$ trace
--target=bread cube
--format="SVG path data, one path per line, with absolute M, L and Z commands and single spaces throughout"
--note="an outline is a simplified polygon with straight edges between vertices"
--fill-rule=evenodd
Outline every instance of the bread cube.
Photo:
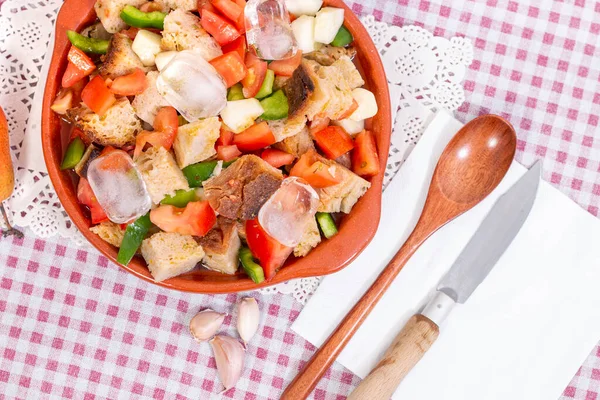
M 222 55 L 222 50 L 215 40 L 201 27 L 200 18 L 189 12 L 178 9 L 168 14 L 164 21 L 163 39 L 161 44 L 164 51 L 169 51 L 196 50 L 208 61 Z
M 288 137 L 280 142 L 273 145 L 273 147 L 286 152 L 292 154 L 298 158 L 303 154 L 310 150 L 315 150 L 314 142 L 310 135 L 309 130 L 306 125 L 301 131 L 293 136 Z
M 132 103 L 135 112 L 138 117 L 150 125 L 154 125 L 154 120 L 159 110 L 163 107 L 171 105 L 160 95 L 156 86 L 156 81 L 159 75 L 158 71 L 152 71 L 147 73 L 146 77 L 148 86 L 144 92 L 136 96 Z
M 145 0 L 97 0 L 94 6 L 97 15 L 105 29 L 110 33 L 116 33 L 127 28 L 126 23 L 120 18 L 120 14 L 124 7 L 128 5 L 131 5 L 135 7 L 139 7 L 147 1 Z
M 205 254 L 201 246 L 196 242 L 192 236 L 173 233 L 160 232 L 155 234 L 142 242 L 141 252 L 148 265 L 149 270 L 156 282 L 160 282 L 188 272 L 195 268 L 198 263 L 200 263 Z
M 106 242 L 118 248 L 120 247 L 125 234 L 125 230 L 121 229 L 120 225 L 116 224 L 112 222 L 107 221 L 92 227 L 89 230 L 97 235 Z
M 177 165 L 174 158 L 171 153 L 162 147 L 152 147 L 140 155 L 135 161 L 136 165 L 142 176 L 146 184 L 147 189 L 154 204 L 158 204 L 167 196 L 173 196 L 177 190 L 189 190 L 190 188 L 186 178 L 181 170 Z
M 314 248 L 321 242 L 321 237 L 317 223 L 316 218 L 310 221 L 306 228 L 306 230 L 302 237 L 301 241 L 294 249 L 294 255 L 297 257 L 304 257 Z
M 122 147 L 129 144 L 134 144 L 137 133 L 142 130 L 141 122 L 136 116 L 132 106 L 127 98 L 125 97 L 118 99 L 111 108 L 101 117 L 93 112 L 85 105 L 67 111 L 67 116 L 70 121 L 85 134 L 89 141 L 105 146 Z
M 297 115 L 293 117 L 286 119 L 270 121 L 267 121 L 270 128 L 277 142 L 281 142 L 285 139 L 296 135 L 304 129 L 306 128 L 307 124 L 306 116 L 302 115 Z
M 98 70 L 101 75 L 106 78 L 107 77 L 114 79 L 120 76 L 131 74 L 138 68 L 144 71 L 148 70 L 134 51 L 132 47 L 133 43 L 129 37 L 121 33 L 117 33 L 112 36 L 108 53 L 102 58 L 103 62 L 100 66 Z
M 241 242 L 236 225 L 236 221 L 219 216 L 217 222 L 217 226 L 205 236 L 198 241 L 205 252 L 203 263 L 207 268 L 227 274 L 233 275 L 237 272 L 239 264 L 238 258 L 238 254 L 241 247 Z
M 197 0 L 162 0 L 162 3 L 167 7 L 173 10 L 178 9 L 180 9 L 184 11 L 193 11 L 197 10 Z
M 179 127 L 175 141 L 173 146 L 178 164 L 180 168 L 184 168 L 189 165 L 206 160 L 216 154 L 215 147 L 215 142 L 219 139 L 221 124 L 217 116 L 199 120 Z

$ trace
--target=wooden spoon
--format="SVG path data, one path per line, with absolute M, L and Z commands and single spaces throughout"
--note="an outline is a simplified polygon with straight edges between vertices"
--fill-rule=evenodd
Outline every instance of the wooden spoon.
M 372 285 L 306 365 L 304 369 L 285 390 L 281 399 L 292 400 L 306 399 L 320 379 L 373 309 L 410 258 L 423 243 L 435 232 L 449 222 L 472 208 L 489 195 L 503 179 L 510 166 L 516 152 L 516 135 L 512 126 L 499 116 L 487 115 L 475 119 L 463 127 L 448 144 L 441 156 L 434 173 L 425 205 L 421 216 L 411 235 Z
M 8 229 L 3 232 L 4 237 L 10 234 L 13 234 L 22 238 L 22 233 L 16 229 L 12 228 L 2 205 L 2 202 L 10 197 L 14 189 L 14 175 L 10 151 L 8 124 L 4 112 L 0 106 L 0 217 L 3 218 Z

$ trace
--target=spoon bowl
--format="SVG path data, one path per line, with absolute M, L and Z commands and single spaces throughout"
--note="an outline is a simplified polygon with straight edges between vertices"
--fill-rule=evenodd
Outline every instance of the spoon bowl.
M 394 257 L 367 291 L 351 310 L 327 340 L 309 361 L 305 367 L 284 392 L 281 399 L 286 400 L 298 400 L 307 398 L 323 375 L 365 320 L 413 254 L 434 233 L 446 224 L 472 208 L 489 195 L 499 184 L 508 170 L 516 152 L 516 134 L 512 126 L 499 116 L 487 115 L 478 118 L 465 125 L 448 144 L 441 156 L 436 167 L 422 214 L 412 233 Z

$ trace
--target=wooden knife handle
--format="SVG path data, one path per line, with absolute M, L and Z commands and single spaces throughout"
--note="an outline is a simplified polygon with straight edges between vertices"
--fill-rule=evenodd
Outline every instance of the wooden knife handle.
M 351 394 L 347 400 L 389 400 L 403 379 L 420 360 L 436 340 L 439 334 L 439 327 L 428 318 L 422 315 L 414 315 L 408 322 L 392 343 L 379 363 Z

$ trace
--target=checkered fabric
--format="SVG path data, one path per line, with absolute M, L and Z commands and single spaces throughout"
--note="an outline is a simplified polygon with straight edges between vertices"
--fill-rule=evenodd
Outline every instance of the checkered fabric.
M 105 399 L 155 398 L 160 399 L 199 399 L 219 398 L 220 385 L 209 345 L 195 343 L 187 332 L 188 321 L 199 309 L 208 308 L 230 313 L 240 295 L 202 296 L 169 291 L 144 282 L 122 271 L 94 250 L 79 248 L 60 239 L 40 240 L 27 231 L 24 239 L 0 239 L 0 399 L 44 399 L 48 398 Z M 597 215 L 600 201 L 600 138 L 596 137 L 600 99 L 600 65 L 597 61 L 600 49 L 600 2 L 585 0 L 461 1 L 368 0 L 348 3 L 356 14 L 372 14 L 379 20 L 398 25 L 417 24 L 443 37 L 466 36 L 475 44 L 475 60 L 466 77 L 467 102 L 460 108 L 459 117 L 466 121 L 478 115 L 491 112 L 504 116 L 514 124 L 519 134 L 518 160 L 526 165 L 544 158 L 544 177 L 592 214 Z M 236 388 L 225 393 L 222 397 L 240 399 L 276 399 L 314 351 L 314 347 L 288 329 L 302 308 L 289 296 L 262 297 L 254 293 L 261 307 L 263 318 L 259 333 L 248 346 L 244 373 Z M 566 389 L 561 399 L 596 399 L 600 390 L 600 347 L 596 347 Z M 337 363 L 328 372 L 312 396 L 316 399 L 344 399 L 360 380 Z M 235 320 L 228 316 L 224 326 L 225 333 L 235 335 Z

